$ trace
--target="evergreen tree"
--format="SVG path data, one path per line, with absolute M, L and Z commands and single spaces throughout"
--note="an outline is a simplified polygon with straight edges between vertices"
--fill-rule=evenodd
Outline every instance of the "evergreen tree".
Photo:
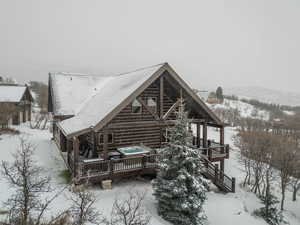
M 223 103 L 224 99 L 223 93 L 223 89 L 220 87 L 218 87 L 216 91 L 216 96 L 218 100 L 222 103 Z
M 154 195 L 158 201 L 158 213 L 166 220 L 178 225 L 202 225 L 207 220 L 203 210 L 203 205 L 206 199 L 206 184 L 201 174 L 201 169 L 202 165 L 199 151 L 187 147 L 192 144 L 192 136 L 188 128 L 189 120 L 186 112 L 184 112 L 183 107 L 180 107 L 175 124 L 175 126 L 169 129 L 170 137 L 167 147 L 160 151 L 160 156 L 159 171 L 156 178 L 153 182 Z

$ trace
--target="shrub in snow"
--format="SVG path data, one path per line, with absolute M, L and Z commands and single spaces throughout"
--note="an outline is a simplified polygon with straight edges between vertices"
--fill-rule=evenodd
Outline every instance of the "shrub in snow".
M 183 111 L 183 107 L 182 106 L 177 115 L 177 119 L 174 127 L 170 128 L 170 139 L 166 148 L 160 150 L 160 156 L 159 171 L 156 178 L 153 182 L 154 195 L 158 202 L 158 213 L 166 220 L 178 225 L 201 225 L 207 220 L 203 210 L 203 205 L 206 199 L 206 195 L 205 180 L 203 179 L 200 171 L 202 166 L 200 153 L 196 150 L 189 148 L 192 142 L 192 135 L 188 128 L 189 121 L 186 112 Z
M 264 205 L 265 206 L 261 208 L 254 211 L 254 215 L 261 217 L 269 224 L 272 225 L 279 225 L 283 222 L 286 223 L 284 220 L 282 212 L 276 208 L 276 204 L 280 203 L 279 202 L 276 196 L 275 196 L 271 194 L 268 195 L 259 197 Z
M 101 220 L 100 217 L 101 215 L 99 211 L 95 208 L 95 204 L 97 200 L 96 196 L 90 191 L 88 190 L 87 185 L 83 185 L 81 186 L 73 187 L 73 191 L 72 195 L 70 198 L 71 202 L 72 200 L 72 205 L 69 211 L 72 217 L 73 222 L 72 220 L 73 225 L 98 224 L 100 224 Z
M 128 198 L 124 199 L 120 198 L 115 200 L 111 214 L 111 218 L 110 220 L 106 219 L 104 221 L 105 225 L 147 225 L 150 223 L 151 217 L 143 206 L 143 203 L 145 199 L 146 193 L 147 192 L 141 192 L 135 191 L 137 192 L 128 191 Z

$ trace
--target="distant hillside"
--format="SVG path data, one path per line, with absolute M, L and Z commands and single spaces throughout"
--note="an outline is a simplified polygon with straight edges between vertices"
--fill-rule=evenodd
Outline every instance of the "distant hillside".
M 300 106 L 300 93 L 287 92 L 283 91 L 274 90 L 260 87 L 235 87 L 231 88 L 224 88 L 224 94 L 227 95 L 235 95 L 240 97 L 241 98 L 246 98 L 255 99 L 264 102 L 269 103 L 273 103 L 283 105 L 296 106 Z

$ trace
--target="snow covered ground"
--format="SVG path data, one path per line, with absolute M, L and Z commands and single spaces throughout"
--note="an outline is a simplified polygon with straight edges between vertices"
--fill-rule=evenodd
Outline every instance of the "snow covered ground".
M 226 161 L 226 173 L 231 176 L 236 177 L 237 181 L 236 193 L 224 194 L 220 193 L 215 189 L 208 193 L 208 199 L 205 208 L 209 224 L 214 225 L 230 225 L 234 224 L 253 225 L 267 225 L 262 219 L 253 217 L 251 214 L 253 210 L 261 206 L 259 201 L 255 195 L 240 188 L 239 184 L 242 180 L 243 175 L 240 166 L 237 161 L 237 154 L 234 150 L 231 154 L 230 159 Z M 63 181 L 59 176 L 60 172 L 65 169 L 64 164 L 60 156 L 56 146 L 51 140 L 51 135 L 48 131 L 32 130 L 26 124 L 16 128 L 21 131 L 22 135 L 27 136 L 30 141 L 36 145 L 36 151 L 35 156 L 38 163 L 46 169 L 47 173 L 51 175 L 53 186 L 58 190 L 64 187 Z M 113 184 L 113 190 L 101 190 L 100 187 L 93 187 L 93 190 L 98 197 L 97 208 L 104 214 L 109 216 L 115 198 L 125 198 L 127 194 L 126 190 L 135 189 L 147 192 L 144 206 L 152 216 L 151 225 L 169 225 L 169 223 L 160 218 L 156 211 L 156 202 L 152 194 L 152 189 L 149 181 L 137 180 L 130 180 Z M 13 161 L 11 154 L 18 148 L 18 136 L 2 135 L 0 138 L 0 150 L 1 148 L 0 160 Z M 287 210 L 285 213 L 291 225 L 300 225 L 300 200 L 294 203 L 291 200 L 291 193 L 287 193 L 287 197 L 286 206 Z M 51 213 L 55 213 L 67 208 L 71 202 L 68 199 L 69 192 L 66 189 L 53 204 L 51 209 Z M 5 201 L 12 191 L 4 180 L 0 179 L 0 201 Z M 232 128 L 226 128 L 226 142 L 232 146 L 232 137 L 236 131 Z M 213 128 L 208 131 L 212 138 L 218 139 L 218 134 Z M 0 210 L 4 208 L 0 205 Z

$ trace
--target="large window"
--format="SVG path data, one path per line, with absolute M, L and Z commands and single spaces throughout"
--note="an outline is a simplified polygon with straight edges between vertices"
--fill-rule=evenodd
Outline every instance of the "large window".
M 147 100 L 147 105 L 150 110 L 154 113 L 158 112 L 157 111 L 157 101 L 156 97 L 148 97 Z
M 142 104 L 136 99 L 135 99 L 132 104 L 132 113 L 139 114 L 143 113 L 142 112 Z
M 98 141 L 100 145 L 103 145 L 104 143 L 104 137 L 103 133 L 99 133 L 99 134 L 98 138 L 99 137 Z M 113 143 L 113 133 L 109 133 L 107 134 L 108 136 L 108 142 L 106 143 L 111 144 Z

